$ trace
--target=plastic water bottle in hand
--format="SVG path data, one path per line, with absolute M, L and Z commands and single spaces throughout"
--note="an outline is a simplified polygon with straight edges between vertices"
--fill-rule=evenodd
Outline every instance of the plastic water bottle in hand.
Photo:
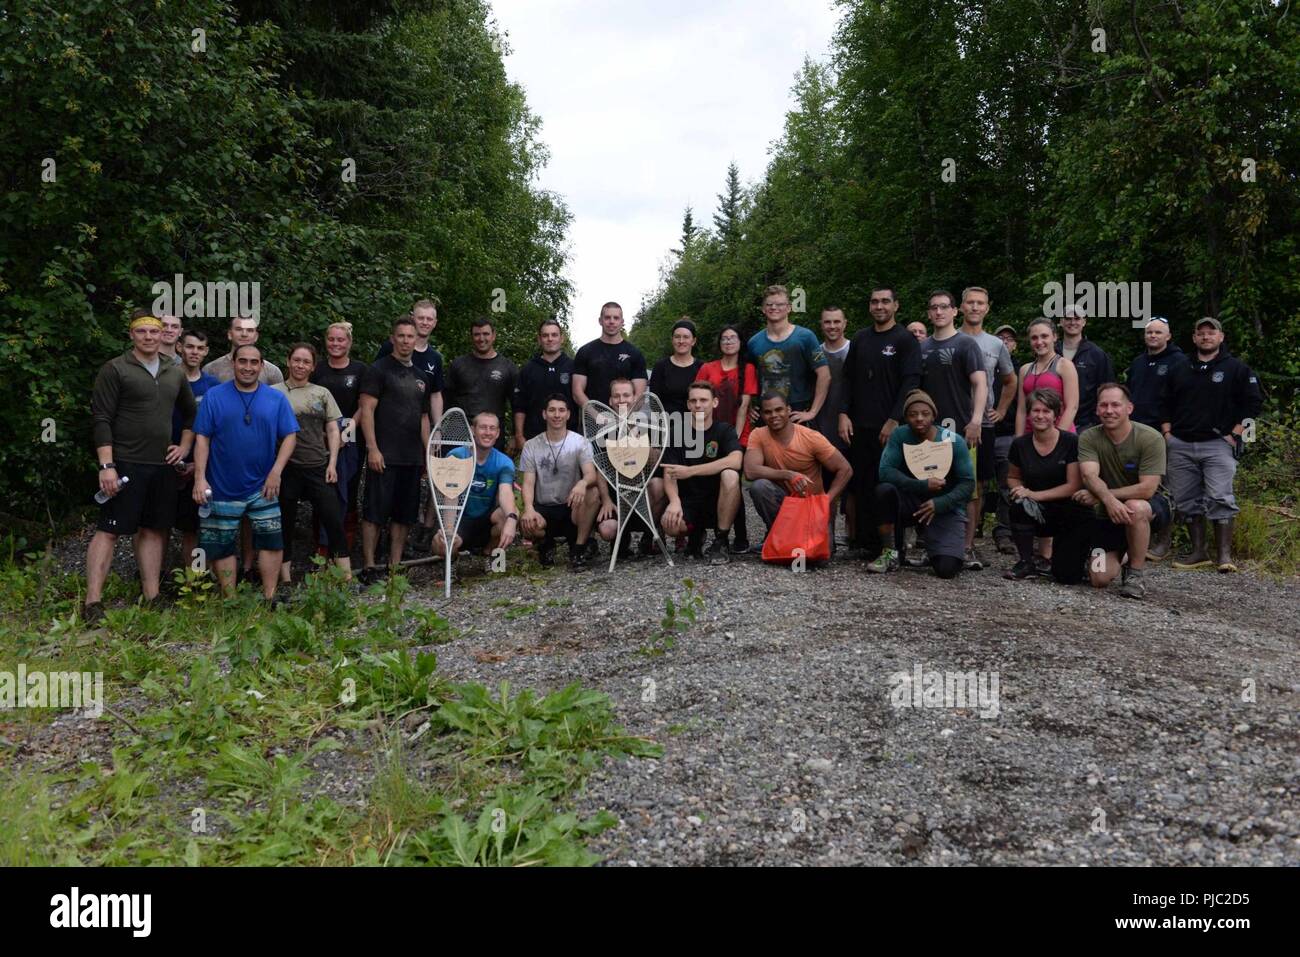
M 204 503 L 198 507 L 197 513 L 200 518 L 206 518 L 210 516 L 213 510 L 212 501 L 212 491 L 210 486 L 204 493 Z
M 111 496 L 101 488 L 94 496 L 95 503 L 102 505 L 108 502 Z M 120 491 L 129 481 L 129 477 L 124 476 L 119 478 L 116 484 L 116 489 Z

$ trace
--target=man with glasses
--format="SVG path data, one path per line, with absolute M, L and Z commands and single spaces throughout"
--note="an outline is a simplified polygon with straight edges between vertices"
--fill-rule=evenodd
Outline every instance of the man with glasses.
M 793 325 L 789 319 L 791 308 L 788 292 L 783 285 L 771 285 L 764 290 L 762 304 L 767 327 L 751 337 L 748 344 L 750 352 L 758 364 L 761 393 L 771 392 L 784 396 L 791 411 L 790 420 L 797 424 L 811 424 L 820 413 L 830 388 L 831 376 L 829 365 L 815 334 L 803 327 Z

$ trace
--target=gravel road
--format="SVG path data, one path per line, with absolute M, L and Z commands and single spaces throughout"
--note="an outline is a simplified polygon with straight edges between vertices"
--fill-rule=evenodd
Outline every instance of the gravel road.
M 441 670 L 459 678 L 552 689 L 577 679 L 608 692 L 628 730 L 663 743 L 664 760 L 611 763 L 590 784 L 580 806 L 611 809 L 622 821 L 595 846 L 611 865 L 1044 864 L 1300 864 L 1300 735 L 1300 589 L 1253 575 L 1154 570 L 1145 602 L 1042 582 L 1014 583 L 1000 577 L 1012 560 L 998 556 L 992 568 L 945 583 L 920 570 L 870 577 L 859 562 L 841 561 L 800 574 L 749 557 L 726 566 L 642 560 L 614 574 L 551 569 L 528 576 L 485 576 L 441 608 L 468 635 L 438 650 Z M 919 690 L 907 695 L 898 675 L 980 672 L 998 704 L 929 708 Z M 698 621 L 661 656 L 641 653 L 659 630 L 665 594 L 682 595 L 684 579 L 694 580 L 704 602 Z

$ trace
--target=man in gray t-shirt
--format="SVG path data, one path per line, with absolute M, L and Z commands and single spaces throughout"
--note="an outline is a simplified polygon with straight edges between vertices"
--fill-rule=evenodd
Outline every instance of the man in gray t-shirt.
M 606 485 L 596 471 L 591 447 L 584 437 L 568 430 L 569 400 L 564 394 L 556 393 L 547 398 L 543 412 L 546 430 L 526 442 L 521 453 L 519 472 L 522 478 L 523 511 L 520 526 L 525 538 L 537 544 L 539 561 L 545 566 L 553 565 L 556 539 L 563 538 L 568 542 L 571 568 L 584 568 L 589 557 L 589 538 L 598 516 L 603 520 L 615 512 Z

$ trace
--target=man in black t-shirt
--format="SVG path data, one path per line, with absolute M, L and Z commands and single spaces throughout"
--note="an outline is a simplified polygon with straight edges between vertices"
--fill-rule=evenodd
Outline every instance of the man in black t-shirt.
M 506 413 L 507 404 L 512 398 L 518 378 L 518 369 L 514 363 L 495 350 L 496 333 L 492 321 L 484 316 L 471 322 L 472 353 L 458 357 L 451 363 L 447 378 L 448 399 L 453 406 L 462 408 L 471 421 L 481 412 L 493 412 L 503 424 L 510 421 Z M 512 456 L 515 451 L 512 437 L 507 441 L 504 428 L 496 446 Z
M 648 378 L 645 359 L 640 350 L 623 338 L 624 319 L 621 306 L 613 301 L 602 306 L 600 321 L 602 329 L 601 337 L 581 347 L 575 357 L 573 376 L 573 395 L 579 409 L 591 398 L 608 404 L 612 381 L 622 378 L 630 379 L 634 388 L 634 401 L 646 391 Z
M 698 381 L 689 387 L 687 407 L 695 425 L 689 442 L 667 450 L 664 457 L 663 479 L 667 505 L 661 519 L 664 532 L 671 536 L 688 535 L 688 555 L 699 557 L 707 527 L 715 528 L 708 555 L 711 564 L 726 564 L 729 560 L 727 545 L 730 530 L 741 501 L 740 471 L 743 466 L 743 452 L 733 426 L 712 419 L 718 400 L 711 383 Z
M 856 334 L 850 344 L 843 366 L 842 402 L 839 409 L 839 435 L 851 448 L 850 463 L 853 468 L 853 484 L 859 512 L 856 528 L 856 546 L 864 550 L 866 558 L 873 559 L 887 543 L 880 543 L 877 528 L 884 520 L 873 513 L 882 451 L 893 431 L 903 419 L 903 400 L 907 394 L 920 387 L 922 358 L 920 346 L 913 335 L 897 324 L 898 299 L 892 286 L 882 286 L 872 290 L 870 304 L 873 326 Z
M 339 483 L 342 488 L 345 507 L 345 529 L 350 549 L 355 537 L 359 483 L 366 457 L 364 438 L 356 422 L 362 379 L 368 366 L 350 355 L 353 341 L 351 324 L 347 322 L 334 322 L 327 327 L 325 335 L 325 357 L 317 365 L 310 378 L 311 383 L 323 386 L 331 393 L 342 415 L 340 426 L 342 442 L 337 461 Z
M 538 352 L 519 372 L 512 400 L 515 444 L 521 451 L 526 441 L 547 430 L 544 412 L 549 397 L 557 393 L 565 396 L 570 409 L 568 429 L 581 435 L 582 427 L 577 415 L 577 406 L 572 397 L 572 375 L 574 368 L 574 359 L 563 352 L 563 329 L 556 319 L 547 319 L 540 324 L 538 331 Z
M 357 418 L 368 449 L 366 490 L 363 512 L 363 582 L 375 580 L 380 575 L 374 559 L 381 527 L 390 522 L 390 566 L 400 562 L 410 525 L 417 521 L 421 481 L 430 431 L 429 406 L 429 383 L 424 373 L 413 365 L 411 357 L 416 339 L 415 321 L 405 316 L 395 322 L 392 333 L 393 351 L 370 366 L 363 375 Z
M 413 365 L 427 376 L 430 388 L 431 422 L 435 424 L 439 421 L 444 410 L 444 366 L 442 356 L 429 340 L 437 324 L 437 307 L 435 301 L 424 299 L 414 303 L 410 315 L 416 326 L 416 342 L 411 357 Z M 391 354 L 394 344 L 389 340 L 382 343 L 376 358 Z

